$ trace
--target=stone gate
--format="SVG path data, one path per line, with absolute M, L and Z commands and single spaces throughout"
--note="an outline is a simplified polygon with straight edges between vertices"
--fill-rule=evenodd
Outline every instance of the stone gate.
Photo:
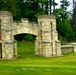
M 17 56 L 17 43 L 15 39 L 14 41 L 14 35 L 25 33 L 27 33 L 32 34 L 36 36 L 35 45 L 35 53 L 36 55 L 40 55 L 45 57 L 49 57 L 59 55 L 61 55 L 61 44 L 59 40 L 58 39 L 58 34 L 56 28 L 56 20 L 54 15 L 42 15 L 38 17 L 38 23 L 33 23 L 28 21 L 28 19 L 24 18 L 21 19 L 21 22 L 15 22 L 14 23 L 13 18 L 10 12 L 6 11 L 0 11 L 0 58 L 7 59 L 11 59 Z

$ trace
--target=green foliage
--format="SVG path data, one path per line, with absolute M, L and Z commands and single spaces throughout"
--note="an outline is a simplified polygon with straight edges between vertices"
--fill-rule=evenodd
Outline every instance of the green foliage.
M 7 11 L 11 12 L 14 18 L 15 19 L 19 19 L 20 15 L 18 7 L 17 8 L 16 1 L 14 0 L 2 0 L 4 1 L 1 0 L 0 3 L 0 10 Z
M 57 29 L 59 33 L 59 39 L 61 39 L 63 41 L 72 41 L 74 36 L 73 30 L 72 29 L 71 24 L 69 18 L 70 20 L 70 14 L 67 10 L 68 5 L 69 7 L 69 2 L 66 0 L 61 0 L 61 7 L 55 10 L 55 13 L 57 21 Z
M 33 21 L 37 21 L 37 17 L 42 14 L 46 13 L 47 15 L 48 9 L 48 0 L 0 0 L 0 10 L 4 10 L 2 11 L 6 10 L 4 11 L 9 11 L 13 14 L 14 20 L 19 20 L 23 17 L 24 18 L 29 18 L 29 20 Z M 45 5 L 45 10 L 43 6 Z
M 62 20 L 67 19 L 67 13 L 68 15 L 67 8 L 70 4 L 69 5 L 69 1 L 65 0 L 61 0 L 60 3 L 61 1 L 61 8 L 62 12 L 60 13 L 61 17 Z
M 11 12 L 12 13 L 15 20 L 20 20 L 20 18 L 23 18 L 21 17 L 25 18 L 29 18 L 29 20 L 36 21 L 37 21 L 37 17 L 42 14 L 48 14 L 48 0 L 0 0 L 0 10 L 6 10 Z M 45 9 L 44 7 L 45 5 Z M 55 3 L 54 4 L 55 6 Z
M 69 21 L 65 19 L 64 21 L 58 20 L 57 23 L 57 28 L 59 33 L 64 39 L 65 40 L 69 41 L 70 39 L 71 41 L 72 37 L 73 33 L 72 35 L 73 32 Z
M 15 40 L 20 41 L 26 41 L 24 40 L 29 41 L 35 41 L 36 36 L 35 36 L 31 34 L 18 34 L 20 35 L 16 35 L 14 36 Z
M 28 33 L 25 37 L 25 40 L 30 41 L 34 41 L 35 39 L 35 37 L 33 35 L 29 34 Z
M 24 2 L 18 3 L 19 6 L 18 6 L 20 10 L 21 17 L 22 17 L 26 18 L 25 17 L 30 19 L 28 20 L 37 21 L 37 19 L 38 15 L 42 14 L 44 11 L 42 10 L 44 9 L 40 7 L 39 3 L 41 3 L 41 4 L 46 2 L 46 0 L 45 1 L 41 0 L 42 1 L 38 0 L 27 0 Z
M 73 31 L 72 37 L 73 35 L 73 41 L 76 42 L 76 31 Z

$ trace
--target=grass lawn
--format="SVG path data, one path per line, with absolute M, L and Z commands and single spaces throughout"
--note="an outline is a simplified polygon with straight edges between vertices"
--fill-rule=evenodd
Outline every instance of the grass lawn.
M 20 55 L 17 59 L 13 60 L 0 60 L 0 75 L 76 75 L 76 53 L 66 54 L 63 56 L 55 57 L 47 58 L 39 56 L 35 56 L 34 53 L 34 43 L 28 42 L 18 42 L 18 54 Z

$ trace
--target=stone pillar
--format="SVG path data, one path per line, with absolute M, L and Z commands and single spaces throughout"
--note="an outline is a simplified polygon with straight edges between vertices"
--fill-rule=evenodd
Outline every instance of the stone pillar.
M 52 54 L 52 52 L 51 49 L 52 51 L 51 46 L 50 42 L 43 42 L 43 56 L 46 57 L 50 57 Z
M 58 40 L 56 40 L 56 55 L 61 55 L 61 42 Z
M 50 33 L 51 29 L 50 20 L 51 18 L 47 15 L 43 15 L 38 17 L 39 26 L 40 30 L 39 29 L 40 36 L 41 40 L 40 38 L 40 44 L 39 42 L 40 48 L 41 53 L 40 51 L 40 53 L 42 56 L 49 57 L 52 55 L 52 51 L 51 38 L 51 34 Z M 41 33 L 40 34 L 40 32 L 41 32 Z
M 13 58 L 14 53 L 13 52 L 13 41 L 8 41 L 6 42 L 2 42 L 2 58 L 5 59 L 9 59 Z
M 56 31 L 54 35 L 56 41 L 57 39 L 58 41 L 58 32 Z
M 35 44 L 35 55 L 39 55 L 40 54 L 39 47 L 38 37 L 36 37 Z
M 38 37 L 38 43 L 39 51 L 39 55 L 42 55 L 43 54 L 42 43 L 42 31 L 40 30 Z
M 52 49 L 53 53 L 52 51 L 53 55 L 56 55 L 56 50 L 55 41 L 53 41 L 52 44 Z
M 55 41 L 59 39 L 57 37 L 58 35 L 56 33 L 56 19 L 54 18 L 52 19 L 50 25 L 51 23 L 51 33 L 50 31 L 51 35 L 51 38 L 52 42 L 51 40 L 52 45 L 52 49 L 53 53 L 52 51 L 53 54 L 51 55 L 56 55 L 56 50 Z
M 39 40 L 38 41 L 39 41 L 39 50 L 40 50 L 40 55 L 45 56 L 45 57 L 50 57 L 55 55 L 61 55 L 61 43 L 59 41 L 56 41 L 56 40 L 58 40 L 58 35 L 56 30 L 56 20 L 54 15 L 50 15 L 49 17 L 48 15 L 42 15 L 38 17 L 38 22 L 39 22 L 39 37 L 38 38 Z M 41 32 L 41 33 L 40 33 Z M 55 41 L 56 41 L 56 42 Z
M 13 38 L 12 29 L 13 19 L 11 13 L 6 11 L 0 11 L 1 25 L 1 29 L 2 35 L 1 33 L 2 37 L 2 58 L 5 59 L 12 59 L 14 55 L 13 50 L 14 50 L 13 47 L 13 42 L 14 44 Z
M 52 48 L 52 55 L 56 55 L 55 44 L 55 32 L 53 31 L 51 31 L 51 38 L 52 42 L 51 40 Z
M 14 40 L 14 56 L 17 56 L 18 55 L 17 50 L 17 42 L 18 41 Z
M 42 34 L 42 39 L 43 51 L 43 56 L 48 57 L 50 57 L 51 56 L 53 51 L 52 50 L 51 37 L 50 31 L 43 31 Z

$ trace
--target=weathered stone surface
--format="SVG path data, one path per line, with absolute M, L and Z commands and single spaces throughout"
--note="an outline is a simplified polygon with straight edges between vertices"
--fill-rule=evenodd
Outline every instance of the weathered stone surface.
M 38 32 L 39 34 L 38 39 L 40 40 L 37 42 L 42 43 L 41 47 L 42 45 L 42 52 L 41 50 L 42 54 L 41 52 L 42 56 L 49 57 L 56 55 L 61 55 L 61 46 L 60 42 L 56 42 L 58 39 L 58 35 L 56 29 L 56 21 L 55 16 L 51 15 L 52 16 L 45 15 L 41 15 L 41 17 L 40 15 L 38 19 L 39 27 L 40 31 Z M 40 50 L 40 49 L 39 48 L 39 50 Z
M 57 55 L 61 55 L 61 43 L 58 39 L 56 42 L 56 49 Z
M 7 59 L 11 59 L 16 56 L 17 56 L 17 43 L 14 39 L 14 35 L 25 33 L 33 34 L 34 35 L 38 37 L 36 37 L 35 46 L 35 54 L 38 55 L 44 56 L 46 57 L 50 57 L 54 55 L 60 55 L 61 53 L 61 44 L 58 42 L 55 41 L 58 40 L 58 34 L 56 30 L 56 20 L 54 15 L 49 16 L 47 15 L 42 15 L 38 17 L 38 23 L 29 22 L 28 19 L 24 18 L 21 19 L 21 22 L 13 22 L 13 19 L 11 13 L 6 11 L 0 11 L 1 28 L 1 36 L 2 40 L 1 38 L 2 48 L 2 58 Z
M 73 49 L 75 53 L 76 51 L 76 43 L 72 43 L 74 49 Z

